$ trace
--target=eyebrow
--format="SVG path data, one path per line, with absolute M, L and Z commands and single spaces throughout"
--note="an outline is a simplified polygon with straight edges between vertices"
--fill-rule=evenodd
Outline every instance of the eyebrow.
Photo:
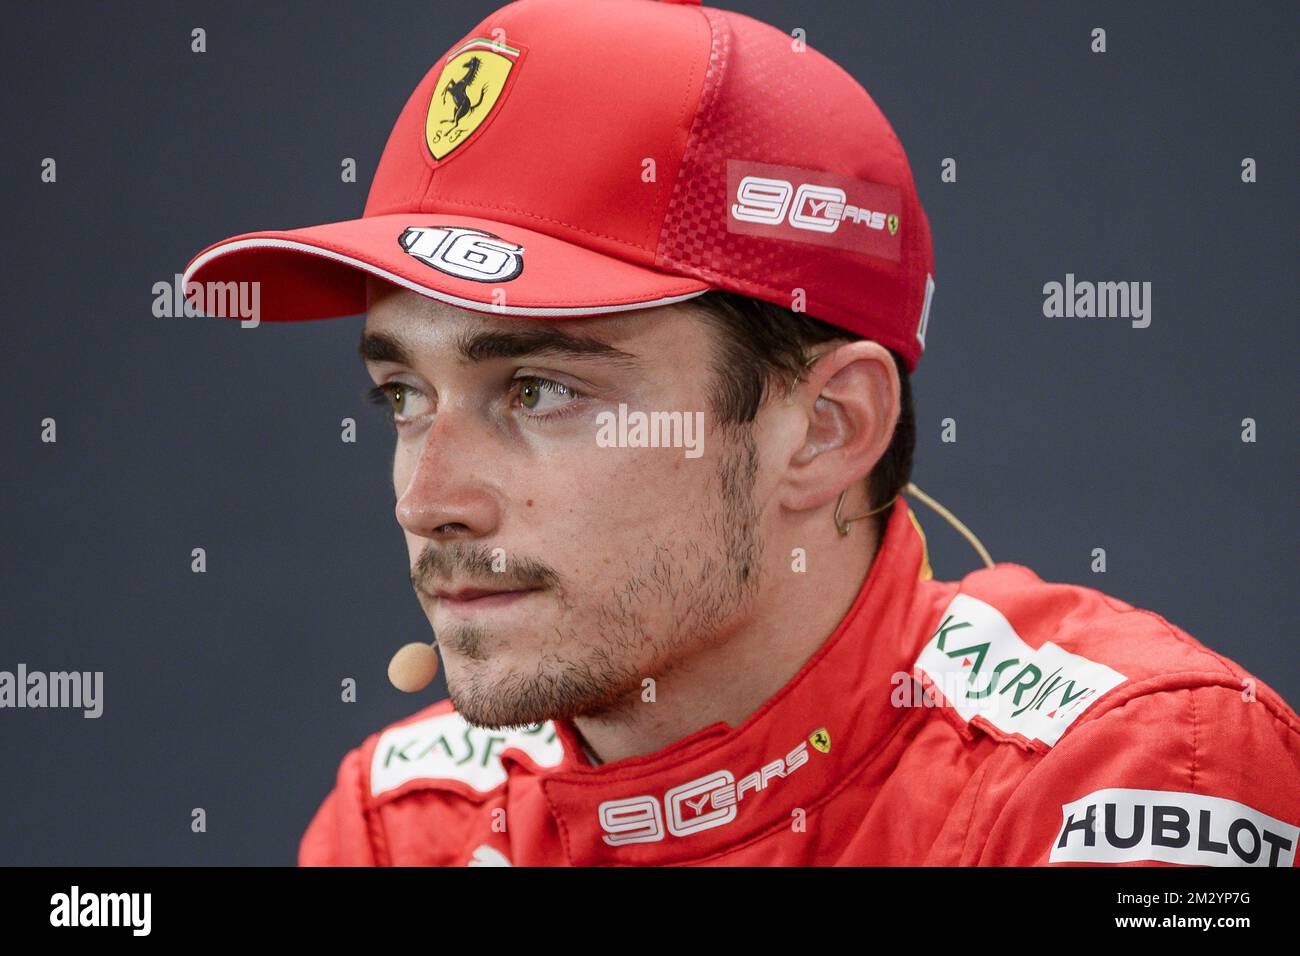
M 400 338 L 386 333 L 363 332 L 358 348 L 358 353 L 363 362 L 389 362 L 410 365 L 410 350 Z
M 636 356 L 600 340 L 567 332 L 556 327 L 515 332 L 499 331 L 468 333 L 459 337 L 456 342 L 457 353 L 464 362 L 479 363 L 492 359 L 515 358 L 541 355 L 574 358 L 599 358 L 634 370 L 642 368 L 642 363 Z M 411 366 L 413 350 L 400 336 L 385 332 L 364 332 L 358 347 L 360 358 L 366 362 L 389 362 Z

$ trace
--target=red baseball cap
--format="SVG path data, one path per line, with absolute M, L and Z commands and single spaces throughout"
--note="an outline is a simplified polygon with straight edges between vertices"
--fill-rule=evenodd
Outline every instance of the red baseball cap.
M 834 62 L 767 24 L 737 13 L 689 3 L 652 0 L 518 0 L 492 13 L 434 65 L 412 93 L 397 120 L 376 170 L 362 218 L 297 229 L 251 232 L 220 241 L 193 257 L 183 282 L 260 282 L 261 320 L 290 321 L 364 313 L 366 273 L 463 308 L 509 315 L 568 318 L 659 306 L 718 288 L 797 309 L 894 349 L 914 368 L 923 348 L 934 274 L 930 233 L 904 151 L 885 117 L 864 89 Z

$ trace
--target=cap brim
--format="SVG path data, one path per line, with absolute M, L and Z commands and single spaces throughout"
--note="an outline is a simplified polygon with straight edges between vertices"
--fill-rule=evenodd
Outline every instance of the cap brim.
M 438 214 L 403 213 L 363 218 L 292 230 L 246 233 L 212 245 L 194 257 L 184 272 L 184 289 L 191 283 L 258 283 L 259 321 L 296 321 L 356 314 L 366 311 L 364 275 L 369 274 L 425 296 L 467 309 L 508 315 L 566 318 L 648 308 L 686 300 L 711 288 L 700 280 L 667 274 L 578 246 L 531 229 L 479 218 Z M 518 274 L 503 280 L 462 278 L 429 264 L 409 252 L 400 238 L 410 229 L 436 229 L 440 227 L 479 230 L 521 248 Z

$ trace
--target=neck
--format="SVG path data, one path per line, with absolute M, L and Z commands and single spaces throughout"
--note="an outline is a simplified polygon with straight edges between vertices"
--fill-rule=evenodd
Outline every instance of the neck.
M 797 526 L 788 536 L 764 549 L 773 561 L 763 566 L 755 599 L 743 621 L 674 662 L 667 672 L 654 676 L 655 702 L 643 701 L 640 687 L 617 706 L 598 715 L 575 717 L 572 722 L 601 763 L 652 753 L 719 720 L 733 727 L 739 725 L 794 676 L 841 622 L 858 594 L 880 544 L 873 521 L 853 523 L 847 536 L 836 533 L 828 513 L 820 523 Z M 793 571 L 792 550 L 798 546 L 806 551 L 806 570 Z

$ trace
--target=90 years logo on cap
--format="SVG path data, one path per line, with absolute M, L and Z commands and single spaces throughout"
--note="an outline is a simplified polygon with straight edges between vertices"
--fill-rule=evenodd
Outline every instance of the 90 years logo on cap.
M 896 186 L 862 180 L 828 171 L 727 159 L 729 207 L 727 229 L 731 233 L 835 247 L 885 258 L 894 262 L 901 262 L 902 190 Z
M 484 122 L 500 99 L 510 73 L 522 54 L 522 50 L 494 40 L 478 38 L 471 40 L 450 55 L 433 91 L 426 120 L 426 143 L 435 160 L 441 160 L 469 138 Z

